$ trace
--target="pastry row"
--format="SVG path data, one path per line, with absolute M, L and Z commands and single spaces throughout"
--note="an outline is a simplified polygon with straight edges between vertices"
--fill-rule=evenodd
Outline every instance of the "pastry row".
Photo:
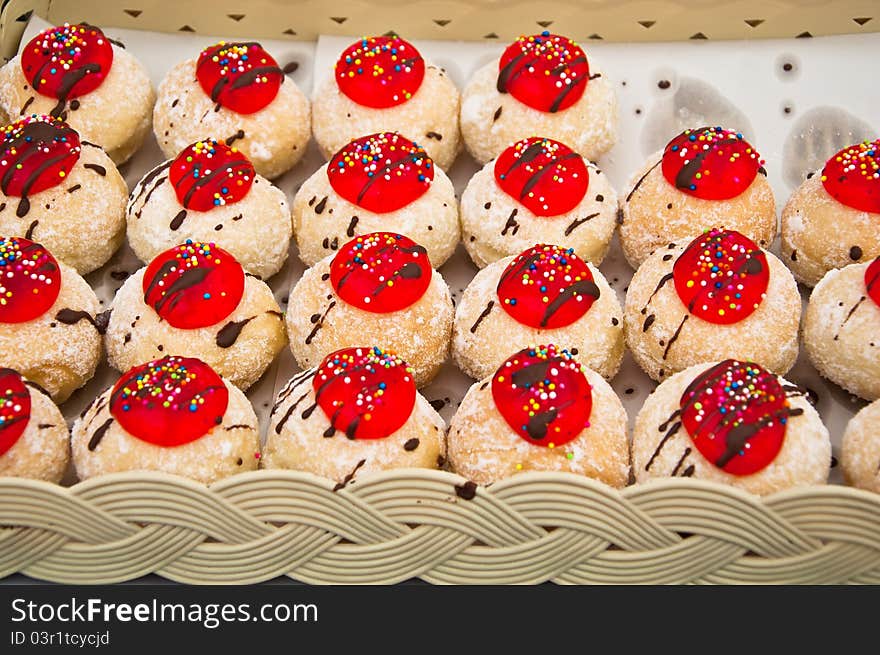
M 60 411 L 43 388 L 11 369 L 0 369 L 0 474 L 59 481 L 71 456 L 79 479 L 118 471 L 158 470 L 210 483 L 236 473 L 265 467 L 306 471 L 334 481 L 338 490 L 360 475 L 401 467 L 448 468 L 470 480 L 455 490 L 464 499 L 472 498 L 477 484 L 488 484 L 523 471 L 560 471 L 584 475 L 615 487 L 665 477 L 692 477 L 732 485 L 760 495 L 827 480 L 832 455 L 829 434 L 803 390 L 754 363 L 730 359 L 696 365 L 670 377 L 650 395 L 637 415 L 630 449 L 626 411 L 606 380 L 553 344 L 527 348 L 510 355 L 495 371 L 470 387 L 449 427 L 417 390 L 411 366 L 391 352 L 378 347 L 351 347 L 331 353 L 317 365 L 294 376 L 281 390 L 272 409 L 265 447 L 261 448 L 257 418 L 244 393 L 198 358 L 167 356 L 132 368 L 94 400 L 77 419 L 70 435 Z M 843 440 L 841 461 L 848 483 L 880 492 L 878 477 L 880 401 L 873 402 L 852 418 Z

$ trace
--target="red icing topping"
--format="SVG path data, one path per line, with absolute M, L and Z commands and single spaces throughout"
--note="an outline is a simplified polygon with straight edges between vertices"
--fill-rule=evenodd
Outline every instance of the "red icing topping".
M 53 306 L 60 292 L 61 280 L 59 265 L 53 255 L 41 245 L 20 237 L 0 237 L 0 323 L 20 323 L 32 320 L 43 315 Z
M 592 407 L 591 387 L 584 374 L 581 366 L 567 350 L 558 349 L 554 344 L 523 349 L 506 360 L 499 368 L 492 379 L 492 394 L 496 407 L 510 427 L 521 437 L 530 443 L 553 448 L 569 442 L 578 437 L 582 431 L 590 426 L 589 420 Z
M 252 114 L 264 108 L 274 100 L 283 81 L 284 73 L 278 66 L 276 60 L 257 43 L 233 43 L 221 42 L 207 48 L 201 52 L 196 65 L 196 76 L 203 91 L 218 105 L 241 114 Z
M 416 396 L 416 389 L 411 368 L 402 360 L 391 352 L 376 347 L 364 348 L 355 347 L 339 350 L 327 356 L 318 369 L 313 381 L 316 402 L 330 421 L 332 428 L 342 432 L 350 439 L 378 439 L 388 437 L 406 423 L 414 407 Z
M 758 472 L 773 462 L 783 445 L 788 417 L 801 414 L 802 410 L 789 408 L 785 392 L 777 377 L 757 364 L 726 360 L 715 365 L 697 377 L 687 388 L 681 398 L 680 405 L 681 421 L 700 453 L 711 463 L 728 473 L 735 475 L 748 475 Z
M 32 115 L 2 128 L 2 155 L 0 159 L 0 188 L 6 196 L 25 197 L 56 186 L 64 181 L 79 159 L 81 148 L 79 135 L 65 123 L 49 116 Z M 29 208 L 28 202 L 17 212 L 19 217 L 24 216 Z
M 158 446 L 175 447 L 194 441 L 206 434 L 221 423 L 228 405 L 229 392 L 219 375 L 205 363 L 195 358 L 169 356 L 133 368 L 123 375 L 113 387 L 110 398 L 110 413 L 126 431 L 135 437 Z
M 750 144 L 737 132 L 719 127 L 702 127 L 691 130 L 686 130 L 668 143 L 664 152 L 662 162 L 662 172 L 668 182 L 684 193 L 706 200 L 723 200 L 737 197 L 749 187 L 759 172 L 763 172 L 762 166 L 764 162 Z
M 231 254 L 211 243 L 193 242 L 189 240 L 184 244 L 170 249 L 158 255 L 147 267 L 143 279 L 144 302 L 155 310 L 160 317 L 175 328 L 192 329 L 215 325 L 229 316 L 239 304 L 244 292 L 244 272 L 241 266 Z
M 22 377 L 14 370 L 3 367 L 0 371 L 0 456 L 4 455 L 18 440 L 25 430 L 30 419 L 31 405 L 30 395 L 24 384 Z
M 532 137 L 518 141 L 506 149 L 497 159 L 494 167 L 495 179 L 502 190 L 538 216 L 555 216 L 569 212 L 582 201 L 588 189 L 589 175 L 584 159 L 565 145 L 554 140 L 537 137 Z
M 412 44 L 397 36 L 364 37 L 350 46 L 340 55 L 335 67 L 335 78 L 341 92 L 358 104 L 374 108 L 389 108 L 406 102 L 418 91 L 424 78 L 425 64 L 419 52 Z
M 874 303 L 880 306 L 880 257 L 874 259 L 865 271 L 864 281 L 867 293 Z
M 174 187 L 178 200 L 183 207 L 197 211 L 207 211 L 217 206 L 236 203 L 246 196 L 252 185 L 256 175 L 254 167 L 246 156 L 238 150 L 212 139 L 208 139 L 191 144 L 176 157 L 169 170 L 169 179 Z
M 501 276 L 497 288 L 497 294 L 502 307 L 506 313 L 520 323 L 534 328 L 549 329 L 564 327 L 580 319 L 601 294 L 586 263 L 574 254 L 574 249 L 564 249 L 560 246 L 539 244 L 521 253 L 509 264 Z
M 880 138 L 872 142 L 867 141 L 847 147 L 828 160 L 822 172 L 821 180 L 826 191 L 839 202 L 857 210 L 873 213 L 880 213 Z
M 679 297 L 693 315 L 715 324 L 731 324 L 741 321 L 753 313 L 764 299 L 769 283 L 769 270 L 766 255 L 752 240 L 736 231 L 714 229 L 694 239 L 676 261 L 673 267 L 673 280 Z
M 408 205 L 423 195 L 429 189 L 434 177 L 434 163 L 422 147 L 397 133 L 383 132 L 359 138 L 351 142 L 334 155 L 327 167 L 328 179 L 335 192 L 349 202 L 376 213 L 388 213 Z
M 112 46 L 101 30 L 94 26 L 79 24 L 71 25 L 66 23 L 61 26 L 48 28 L 33 38 L 22 51 L 21 66 L 23 74 L 33 88 L 42 95 L 58 99 L 60 104 L 52 111 L 53 115 L 60 115 L 66 101 L 89 93 L 100 86 L 111 69 L 113 58 Z
M 401 310 L 411 305 L 421 298 L 430 284 L 433 271 L 428 258 L 426 249 L 405 236 L 386 232 L 377 232 L 357 237 L 342 246 L 332 261 L 330 271 L 330 281 L 337 295 L 347 303 L 360 309 L 376 313 L 386 313 Z
M 521 36 L 505 50 L 500 59 L 497 86 L 499 93 L 509 93 L 519 101 L 537 110 L 551 113 L 566 109 L 578 101 L 582 96 L 590 77 L 588 61 L 581 47 L 566 37 L 555 35 L 545 31 L 541 35 Z

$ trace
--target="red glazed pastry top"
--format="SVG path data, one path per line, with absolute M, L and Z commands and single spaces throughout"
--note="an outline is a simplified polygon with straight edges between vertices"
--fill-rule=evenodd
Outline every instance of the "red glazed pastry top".
M 351 45 L 340 55 L 335 67 L 335 77 L 339 90 L 357 104 L 373 108 L 389 108 L 405 103 L 418 91 L 424 78 L 425 63 L 417 49 L 407 41 L 397 36 L 363 37 Z
M 405 309 L 420 299 L 430 284 L 433 271 L 425 249 L 407 237 L 397 234 L 385 232 L 376 232 L 354 238 L 341 247 L 331 262 L 330 281 L 337 295 L 347 303 L 360 309 L 376 313 L 386 313 Z
M 52 111 L 53 116 L 60 116 L 67 101 L 90 93 L 100 86 L 110 71 L 113 60 L 113 52 L 111 44 L 100 29 L 89 24 L 66 24 L 48 28 L 33 38 L 23 49 L 20 62 L 23 74 L 33 88 L 42 95 L 57 99 L 59 103 Z
M 397 133 L 383 132 L 359 138 L 349 143 L 333 156 L 327 167 L 328 179 L 335 192 L 350 203 L 376 213 L 388 213 L 408 205 L 418 199 L 429 189 L 434 177 L 434 163 L 422 147 Z
M 245 197 L 252 186 L 256 173 L 251 161 L 241 151 L 210 138 L 190 145 L 175 158 L 169 170 L 169 179 L 173 186 L 179 203 L 185 208 L 197 211 L 207 211 L 215 207 L 236 203 Z
M 317 404 L 329 419 L 332 429 L 342 432 L 350 439 L 378 439 L 388 437 L 406 423 L 414 407 L 416 396 L 416 389 L 411 368 L 401 359 L 389 351 L 377 347 L 365 348 L 355 347 L 339 350 L 330 354 L 323 360 L 313 379 L 313 387 Z
M 2 128 L 2 153 L 0 157 L 0 190 L 7 196 L 16 196 L 22 198 L 16 212 L 19 218 L 26 215 L 30 207 L 28 196 L 61 184 L 79 160 L 81 149 L 79 134 L 62 121 L 45 115 L 32 115 Z
M 821 181 L 826 191 L 839 202 L 856 210 L 880 214 L 880 138 L 872 142 L 867 141 L 845 148 L 828 160 L 822 172 Z
M 252 114 L 264 108 L 274 100 L 284 79 L 284 74 L 274 58 L 257 43 L 234 43 L 220 42 L 207 48 L 200 53 L 196 66 L 196 76 L 203 91 L 219 106 L 241 114 Z
M 569 212 L 582 201 L 588 189 L 589 175 L 584 159 L 565 145 L 551 139 L 536 137 L 531 137 L 516 142 L 499 155 L 494 166 L 495 179 L 502 190 L 538 216 L 555 216 Z
M 0 323 L 21 323 L 35 319 L 43 315 L 52 307 L 59 295 L 61 283 L 60 269 L 57 261 L 52 254 L 41 245 L 20 237 L 0 237 Z
M 725 200 L 738 196 L 748 188 L 762 168 L 764 162 L 759 155 L 740 133 L 719 127 L 702 127 L 684 131 L 667 144 L 662 160 L 662 172 L 667 181 L 682 192 L 704 200 Z
M 880 306 L 880 257 L 874 259 L 865 271 L 864 281 L 867 293 L 874 303 Z
M 750 475 L 763 469 L 774 461 L 783 444 L 788 417 L 802 414 L 803 410 L 789 407 L 786 395 L 778 377 L 756 364 L 726 359 L 703 372 L 687 387 L 680 400 L 680 418 L 698 451 L 715 466 L 733 475 Z
M 207 364 L 196 358 L 169 356 L 133 368 L 123 375 L 112 388 L 109 407 L 112 417 L 131 435 L 146 442 L 163 447 L 175 447 L 197 440 L 221 423 L 227 408 L 229 392 L 219 375 Z
M 518 436 L 533 444 L 552 448 L 566 444 L 579 436 L 582 431 L 590 426 L 589 420 L 592 407 L 591 387 L 580 365 L 567 350 L 558 349 L 554 344 L 523 349 L 506 360 L 493 375 L 491 389 L 494 402 L 501 415 Z
M 14 370 L 3 367 L 0 371 L 0 456 L 4 455 L 18 440 L 25 430 L 30 419 L 31 401 L 29 392 L 25 386 L 22 377 Z
M 195 242 L 188 240 L 183 244 L 165 251 L 154 258 L 145 271 L 142 283 L 144 302 L 155 310 L 160 317 L 175 328 L 194 329 L 214 325 L 226 319 L 238 305 L 244 293 L 244 272 L 241 266 L 231 254 L 212 243 Z
M 539 244 L 518 255 L 506 268 L 501 276 L 496 291 L 503 310 L 518 322 L 533 328 L 550 329 L 567 326 L 584 316 L 601 293 L 586 263 L 574 254 L 573 248 L 565 249 L 559 246 Z
M 567 38 L 544 31 L 541 35 L 521 36 L 505 50 L 500 59 L 497 86 L 498 93 L 509 93 L 520 102 L 539 111 L 552 113 L 566 109 L 578 101 L 582 96 L 590 77 L 589 65 L 585 54 L 579 45 Z
M 766 254 L 750 239 L 736 231 L 712 229 L 693 240 L 678 258 L 673 267 L 673 281 L 679 297 L 693 315 L 715 324 L 732 324 L 745 319 L 755 311 L 765 297 L 769 282 L 769 270 Z

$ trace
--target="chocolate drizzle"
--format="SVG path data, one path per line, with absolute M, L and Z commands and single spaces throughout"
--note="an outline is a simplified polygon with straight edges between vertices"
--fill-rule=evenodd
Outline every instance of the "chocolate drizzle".
M 585 218 L 576 219 L 566 228 L 564 232 L 564 236 L 568 236 L 576 229 L 581 225 L 586 222 L 599 215 L 599 213 L 597 212 L 584 217 Z
M 502 237 L 508 233 L 508 230 L 512 230 L 511 234 L 515 236 L 518 231 L 519 225 L 515 218 L 518 212 L 518 208 L 514 208 L 511 213 L 506 222 L 504 227 L 501 232 Z
M 708 155 L 725 146 L 735 144 L 740 141 L 735 138 L 728 138 L 709 143 L 709 149 L 701 149 L 693 155 L 690 159 L 678 172 L 676 176 L 675 183 L 676 188 L 681 189 L 690 189 L 696 174 L 700 172 L 704 160 Z M 705 127 L 694 130 L 694 133 L 702 133 L 707 131 L 711 128 Z
M 180 228 L 184 221 L 187 215 L 187 209 L 182 209 L 184 210 L 179 211 L 172 220 L 169 225 L 169 227 L 173 232 Z
M 63 76 L 57 92 L 58 104 L 51 110 L 50 115 L 55 118 L 60 118 L 67 104 L 67 99 L 74 86 L 85 77 L 88 73 L 97 73 L 101 71 L 101 66 L 96 63 L 88 63 L 79 68 L 68 70 Z M 37 81 L 41 78 L 42 68 L 36 77 Z
M 317 204 L 314 208 L 315 214 L 319 214 L 323 213 L 327 203 L 328 197 L 324 196 Z
M 838 329 L 838 331 L 833 338 L 834 341 L 838 341 L 840 333 L 845 325 L 865 300 L 868 297 L 863 295 L 851 308 L 848 312 Z M 873 283 L 877 278 L 875 277 L 868 286 L 869 291 Z
M 212 270 L 205 267 L 198 267 L 185 270 L 167 289 L 165 293 L 153 306 L 156 312 L 160 314 L 165 304 L 170 303 L 169 309 L 173 308 L 179 301 L 183 292 L 188 288 L 198 285 Z M 160 267 L 144 292 L 144 303 L 149 304 L 147 299 L 155 288 L 178 264 L 177 260 L 168 260 Z
M 106 324 L 102 325 L 89 312 L 67 308 L 63 308 L 56 313 L 55 319 L 60 322 L 67 325 L 73 325 L 82 320 L 88 321 L 102 335 L 106 330 Z
M 494 306 L 495 302 L 493 301 L 489 301 L 486 307 L 483 311 L 478 317 L 470 329 L 470 333 L 476 333 L 477 330 L 482 321 L 490 314 Z
M 97 428 L 87 445 L 89 451 L 94 451 L 100 443 L 113 422 L 113 417 L 109 418 Z
M 252 320 L 257 317 L 253 316 L 239 321 L 229 321 L 218 331 L 215 342 L 218 347 L 223 348 L 228 348 L 234 345 L 244 327 Z
M 353 480 L 357 472 L 361 467 L 365 465 L 367 459 L 361 459 L 355 466 L 353 470 L 345 476 L 341 482 L 336 484 L 333 489 L 334 492 L 338 491 L 342 489 L 349 483 Z
M 245 132 L 239 128 L 236 133 L 229 137 L 225 141 L 226 146 L 232 146 L 236 141 L 245 138 Z
M 97 174 L 102 177 L 106 176 L 106 168 L 97 164 L 87 163 L 82 166 L 87 169 L 92 170 Z
M 584 295 L 592 297 L 597 300 L 600 296 L 600 290 L 593 280 L 581 280 L 561 290 L 557 296 L 552 302 L 548 304 L 541 321 L 540 326 L 545 327 L 554 314 L 567 302 L 575 297 Z
M 329 313 L 336 305 L 336 301 L 331 301 L 323 315 L 317 315 L 317 319 L 312 321 L 314 326 L 305 340 L 306 345 L 310 344 L 323 325 L 324 321 Z
M 653 170 L 662 163 L 662 159 L 648 169 L 635 184 L 626 197 L 625 201 L 629 202 L 633 196 L 640 187 L 644 181 Z
M 355 237 L 355 228 L 359 220 L 359 217 L 355 215 L 351 219 L 347 229 L 346 233 L 348 237 Z

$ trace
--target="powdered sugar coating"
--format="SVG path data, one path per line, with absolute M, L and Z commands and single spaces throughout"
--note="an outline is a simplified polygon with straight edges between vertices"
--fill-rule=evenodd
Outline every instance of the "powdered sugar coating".
M 495 262 L 478 272 L 464 292 L 456 308 L 453 338 L 453 356 L 457 366 L 473 379 L 481 379 L 491 375 L 513 352 L 537 343 L 553 343 L 565 348 L 582 364 L 594 370 L 608 380 L 619 370 L 624 351 L 623 312 L 616 295 L 601 272 L 591 264 L 587 264 L 600 293 L 588 311 L 574 323 L 556 329 L 538 329 L 519 323 L 502 309 L 496 291 L 500 277 L 516 256 L 510 256 Z M 494 304 L 485 314 L 489 302 Z
M 155 310 L 144 302 L 143 279 L 146 267 L 132 274 L 118 291 L 111 306 L 112 311 L 106 337 L 108 363 L 119 371 L 125 371 L 138 364 L 169 355 L 176 355 L 197 357 L 211 366 L 219 374 L 241 389 L 247 389 L 261 376 L 285 345 L 286 337 L 280 309 L 269 287 L 263 282 L 251 276 L 246 277 L 243 297 L 233 312 L 217 324 L 195 329 L 179 329 L 173 327 L 159 317 Z M 226 325 L 247 320 L 234 342 L 228 348 L 218 345 L 218 334 Z
M 632 446 L 634 475 L 637 483 L 644 483 L 653 479 L 681 475 L 692 467 L 691 475 L 695 478 L 728 484 L 759 495 L 765 495 L 796 486 L 826 483 L 830 469 L 831 455 L 830 437 L 818 414 L 802 393 L 789 394 L 788 403 L 792 409 L 802 410 L 803 414 L 788 417 L 786 433 L 781 449 L 773 462 L 758 472 L 743 476 L 729 474 L 717 467 L 702 456 L 683 427 L 673 432 L 660 447 L 662 441 L 677 419 L 669 422 L 670 416 L 679 409 L 681 397 L 685 390 L 697 376 L 718 362 L 695 365 L 675 374 L 656 388 L 648 398 L 636 418 Z M 779 378 L 783 388 L 793 386 L 788 381 Z
M 870 263 L 863 263 L 830 270 L 813 289 L 804 316 L 803 343 L 811 362 L 822 375 L 851 392 L 868 400 L 880 399 L 880 307 L 866 295 L 865 272 Z
M 723 360 L 728 358 L 755 362 L 777 374 L 786 374 L 794 364 L 798 353 L 798 332 L 801 308 L 801 298 L 796 283 L 788 270 L 777 257 L 765 250 L 770 276 L 766 296 L 754 312 L 741 321 L 727 325 L 711 323 L 690 314 L 678 295 L 670 275 L 677 258 L 692 240 L 687 239 L 656 251 L 645 260 L 631 280 L 624 307 L 624 325 L 627 344 L 636 362 L 654 380 L 662 381 L 674 373 L 701 362 Z
M 313 134 L 326 160 L 349 142 L 364 135 L 387 131 L 396 131 L 423 146 L 438 167 L 447 170 L 452 164 L 461 148 L 461 143 L 458 120 L 460 100 L 457 88 L 440 68 L 428 65 L 419 88 L 410 99 L 396 106 L 378 109 L 359 105 L 340 91 L 333 76 L 328 74 L 318 87 L 313 98 Z
M 848 484 L 864 489 L 880 493 L 880 428 L 880 401 L 875 401 L 860 410 L 848 423 L 842 440 L 841 463 L 845 478 Z
M 683 193 L 666 180 L 659 164 L 664 153 L 660 151 L 649 157 L 644 166 L 634 172 L 626 186 L 628 196 L 621 199 L 623 213 L 620 228 L 620 241 L 625 257 L 633 268 L 637 268 L 653 251 L 674 241 L 697 235 L 704 230 L 716 227 L 739 231 L 753 240 L 763 248 L 769 247 L 775 237 L 777 224 L 774 195 L 765 175 L 759 173 L 743 193 L 728 200 L 706 200 Z
M 47 395 L 29 385 L 25 382 L 25 387 L 29 393 L 31 404 L 30 418 L 24 431 L 15 443 L 0 458 L 0 477 L 9 476 L 35 479 L 58 483 L 62 479 L 68 464 L 70 456 L 69 435 L 66 422 L 59 408 Z
M 596 372 L 584 366 L 584 373 L 592 389 L 592 407 L 589 420 L 590 424 L 574 440 L 555 448 L 532 444 L 512 430 L 495 406 L 491 388 L 491 376 L 471 385 L 451 423 L 448 436 L 448 460 L 454 471 L 478 484 L 488 484 L 522 471 L 536 470 L 570 472 L 587 476 L 615 487 L 623 487 L 629 480 L 629 447 L 627 439 L 627 417 L 621 402 L 607 382 Z
M 67 102 L 64 120 L 86 140 L 101 146 L 117 165 L 127 161 L 141 145 L 150 128 L 151 114 L 156 97 L 146 69 L 126 50 L 113 45 L 113 63 L 105 79 L 95 90 L 76 98 L 76 110 Z M 58 103 L 57 99 L 34 92 L 21 70 L 20 57 L 16 55 L 0 71 L 0 109 L 5 116 L 4 123 L 10 122 L 30 113 L 49 114 Z
M 461 199 L 462 242 L 476 266 L 482 267 L 501 258 L 517 254 L 537 243 L 546 243 L 574 249 L 581 259 L 599 265 L 607 253 L 616 224 L 618 204 L 617 195 L 607 177 L 592 163 L 586 162 L 589 175 L 589 186 L 583 199 L 571 212 L 549 217 L 537 216 L 499 187 L 494 174 L 494 162 L 489 162 L 469 180 Z
M 537 135 L 562 142 L 589 160 L 596 160 L 612 148 L 617 139 L 617 99 L 610 81 L 590 57 L 591 78 L 587 84 L 582 97 L 569 108 L 553 113 L 539 111 L 520 102 L 510 94 L 499 93 L 497 86 L 499 59 L 495 59 L 476 71 L 463 90 L 461 108 L 461 130 L 467 149 L 479 163 L 484 164 L 500 153 L 511 143 L 520 139 Z
M 447 357 L 451 338 L 454 310 L 448 286 L 438 271 L 433 271 L 430 285 L 419 300 L 402 310 L 386 313 L 376 313 L 365 311 L 347 303 L 335 293 L 329 277 L 332 254 L 306 271 L 291 291 L 285 319 L 290 339 L 290 347 L 301 369 L 317 366 L 326 355 L 342 348 L 359 346 L 365 343 L 375 343 L 397 354 L 413 368 L 416 385 L 420 387 L 431 381 Z
M 118 472 L 144 470 L 158 471 L 188 477 L 204 484 L 210 484 L 233 474 L 257 469 L 260 457 L 260 446 L 257 417 L 249 401 L 242 391 L 224 379 L 229 395 L 229 401 L 222 422 L 199 439 L 177 447 L 163 447 L 142 440 L 128 433 L 111 416 L 109 402 L 112 387 L 104 391 L 74 423 L 71 435 L 72 456 L 78 478 L 83 480 L 99 475 Z M 94 448 L 89 447 L 97 431 L 107 425 Z
M 243 114 L 221 107 L 215 111 L 217 106 L 198 84 L 195 71 L 196 59 L 189 59 L 171 68 L 158 87 L 158 95 L 153 113 L 153 129 L 160 147 L 166 157 L 171 158 L 193 142 L 209 137 L 220 140 L 235 137 L 233 145 L 248 156 L 259 174 L 270 179 L 277 177 L 297 164 L 305 153 L 310 134 L 310 112 L 309 101 L 292 79 L 285 78 L 275 99 L 264 108 L 252 114 Z

